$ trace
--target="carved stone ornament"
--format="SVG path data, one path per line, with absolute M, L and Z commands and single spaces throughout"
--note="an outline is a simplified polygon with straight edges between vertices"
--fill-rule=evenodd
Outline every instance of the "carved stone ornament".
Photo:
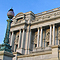
M 38 32 L 35 32 L 34 43 L 37 43 L 37 35 L 38 37 L 37 33 Z
M 16 43 L 18 43 L 19 37 L 19 33 L 16 33 L 15 42 Z
M 48 41 L 49 43 L 50 35 L 50 31 L 47 31 L 45 39 L 47 43 Z
M 60 26 L 58 29 L 58 37 L 57 37 L 59 41 L 60 39 Z
M 44 15 L 40 14 L 42 15 L 36 18 L 35 19 L 35 20 L 31 22 L 33 22 L 42 20 L 42 21 L 46 19 L 53 18 L 51 17 L 59 16 L 60 14 L 60 12 L 57 12 L 53 13 Z

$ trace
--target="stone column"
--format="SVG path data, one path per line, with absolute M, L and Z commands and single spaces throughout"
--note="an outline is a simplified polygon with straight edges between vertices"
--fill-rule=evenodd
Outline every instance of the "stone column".
M 12 50 L 14 50 L 14 32 L 12 32 L 11 38 L 11 42 L 10 46 L 12 46 Z
M 52 26 L 50 24 L 50 40 L 49 45 L 52 45 Z
M 42 40 L 43 30 L 41 26 L 40 37 L 40 47 L 42 47 Z
M 25 29 L 23 29 L 22 37 L 21 46 L 21 53 L 24 54 L 25 52 L 24 53 L 25 49 L 24 51 L 25 44 L 24 41 L 25 43 Z
M 53 45 L 55 45 L 55 25 L 53 23 Z
M 40 28 L 38 28 L 38 32 L 37 43 L 37 47 L 39 47 L 39 36 Z
M 29 29 L 27 29 L 26 34 L 26 39 L 25 50 L 26 48 L 25 53 L 26 54 L 28 54 L 28 48 L 29 36 Z
M 21 37 L 22 33 L 20 29 L 19 33 L 19 37 L 18 46 L 19 49 L 21 46 L 21 39 L 22 35 Z
M 23 29 L 22 37 L 21 48 L 24 48 L 24 41 L 25 29 Z
M 28 50 L 28 55 L 30 53 L 30 49 L 31 43 L 31 29 L 30 32 L 29 37 L 30 35 L 29 39 Z

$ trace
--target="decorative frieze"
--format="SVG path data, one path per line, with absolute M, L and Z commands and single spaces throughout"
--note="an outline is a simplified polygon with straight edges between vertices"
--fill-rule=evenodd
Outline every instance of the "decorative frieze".
M 19 32 L 17 32 L 16 35 L 15 40 L 15 44 L 18 44 L 19 36 Z
M 37 21 L 44 21 L 44 20 L 53 18 L 58 17 L 60 16 L 60 12 L 59 11 L 57 12 L 53 12 L 48 14 L 37 16 L 35 20 L 32 20 L 31 23 Z

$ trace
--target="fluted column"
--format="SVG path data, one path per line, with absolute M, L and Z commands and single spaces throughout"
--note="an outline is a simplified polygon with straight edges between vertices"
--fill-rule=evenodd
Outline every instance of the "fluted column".
M 24 48 L 24 40 L 25 36 L 24 38 L 25 33 L 25 29 L 23 29 L 22 37 L 21 48 Z
M 18 46 L 19 49 L 21 46 L 21 39 L 22 35 L 21 37 L 22 33 L 20 29 L 19 33 L 19 37 Z
M 11 37 L 11 42 L 10 44 L 12 47 L 13 43 L 13 37 L 14 39 L 13 35 L 14 37 L 14 33 L 13 31 Z
M 41 26 L 40 37 L 40 47 L 42 47 L 42 40 L 43 30 Z
M 55 45 L 55 25 L 53 23 L 53 45 Z
M 39 47 L 39 36 L 40 28 L 38 28 L 38 32 L 37 43 L 37 47 Z
M 11 48 L 13 52 L 14 48 L 14 32 L 12 32 L 11 38 L 11 42 L 12 43 L 9 45 L 13 47 Z
M 28 55 L 30 53 L 30 49 L 31 43 L 31 29 L 30 32 L 29 37 L 30 35 L 29 39 L 28 46 Z
M 52 26 L 50 24 L 50 40 L 49 45 L 52 45 Z
M 29 29 L 27 29 L 26 34 L 26 39 L 25 50 L 26 48 L 25 53 L 26 54 L 28 54 L 28 48 L 29 36 Z

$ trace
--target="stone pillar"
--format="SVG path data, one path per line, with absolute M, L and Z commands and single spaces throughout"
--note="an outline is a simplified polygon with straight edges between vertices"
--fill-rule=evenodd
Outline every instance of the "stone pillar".
M 52 49 L 52 56 L 51 60 L 59 60 L 59 50 L 60 46 L 59 45 L 55 45 L 51 47 Z
M 21 37 L 22 33 L 20 29 L 19 33 L 19 37 L 18 46 L 19 49 L 21 46 L 21 39 L 22 35 Z
M 30 31 L 29 38 L 28 49 L 28 55 L 30 53 L 30 49 L 31 43 L 31 29 Z
M 41 26 L 40 37 L 40 47 L 42 47 L 42 42 L 43 30 Z
M 22 54 L 24 54 L 24 45 L 25 39 L 24 41 L 25 37 L 25 29 L 23 29 L 22 37 L 21 46 L 22 52 L 21 50 Z
M 10 47 L 11 46 L 13 47 L 10 49 L 14 50 L 14 32 L 12 32 L 11 39 Z
M 55 45 L 55 25 L 53 23 L 53 45 Z
M 29 35 L 29 29 L 27 29 L 26 34 L 26 39 L 25 50 L 26 48 L 25 53 L 26 54 L 28 54 L 28 47 Z
M 21 48 L 23 48 L 24 40 L 24 38 L 25 30 L 23 29 L 22 37 Z
M 49 45 L 52 45 L 52 26 L 50 24 L 50 40 Z
M 38 28 L 38 32 L 37 43 L 37 47 L 39 47 L 39 36 L 40 28 Z

